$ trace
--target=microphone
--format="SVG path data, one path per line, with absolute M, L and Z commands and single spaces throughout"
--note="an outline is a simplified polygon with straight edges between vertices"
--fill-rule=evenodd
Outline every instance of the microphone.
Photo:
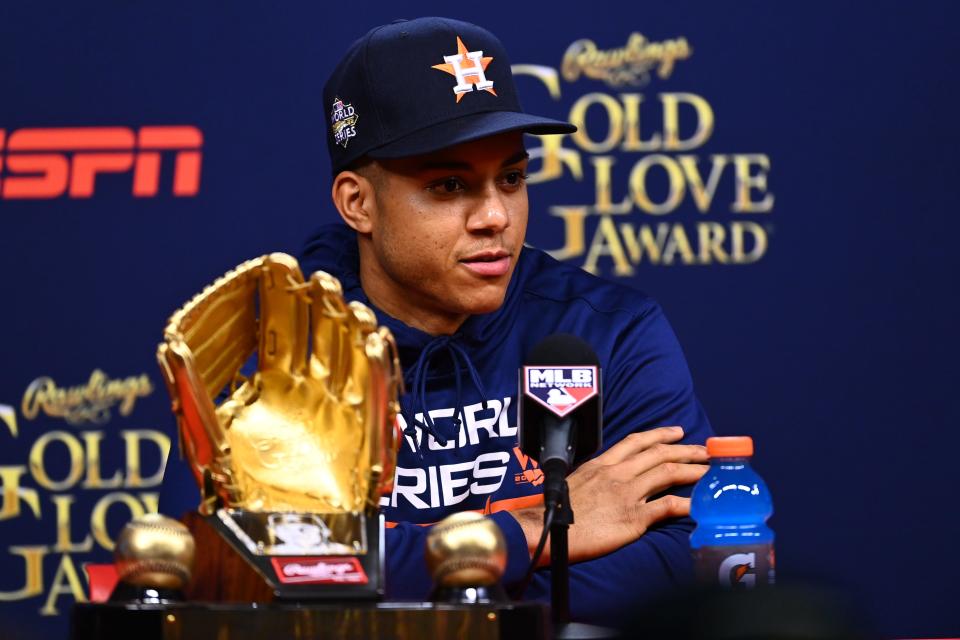
M 575 522 L 570 502 L 566 476 L 578 464 L 589 458 L 600 448 L 602 439 L 601 393 L 599 361 L 591 347 L 578 337 L 567 334 L 554 334 L 544 339 L 531 350 L 520 373 L 519 408 L 519 438 L 521 451 L 538 461 L 544 475 L 544 526 L 523 585 L 529 584 L 545 546 L 548 534 L 551 541 L 550 557 L 552 618 L 558 638 L 587 638 L 608 637 L 597 633 L 595 629 L 570 624 L 568 528 Z
M 520 372 L 519 442 L 522 451 L 537 461 L 544 473 L 544 498 L 547 505 L 555 505 L 562 499 L 565 477 L 571 470 L 594 454 L 602 444 L 602 416 L 599 360 L 590 346 L 578 337 L 567 334 L 553 334 L 540 342 L 531 350 Z

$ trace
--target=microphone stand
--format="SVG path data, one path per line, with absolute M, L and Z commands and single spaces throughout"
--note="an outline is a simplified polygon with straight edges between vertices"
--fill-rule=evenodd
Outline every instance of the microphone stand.
M 569 593 L 569 571 L 568 530 L 570 525 L 574 523 L 574 517 L 572 509 L 569 503 L 569 490 L 565 477 L 562 482 L 562 487 L 550 530 L 551 552 L 551 602 L 553 623 L 558 629 L 570 622 Z
M 573 509 L 570 505 L 570 490 L 567 484 L 566 467 L 560 468 L 551 461 L 541 466 L 546 476 L 544 495 L 557 496 L 551 501 L 554 505 L 553 521 L 550 526 L 550 605 L 554 636 L 559 640 L 599 640 L 603 638 L 619 638 L 620 634 L 612 629 L 576 622 L 570 622 L 570 551 L 567 541 L 567 533 L 573 523 Z M 544 525 L 550 505 L 546 504 L 547 508 L 544 512 Z

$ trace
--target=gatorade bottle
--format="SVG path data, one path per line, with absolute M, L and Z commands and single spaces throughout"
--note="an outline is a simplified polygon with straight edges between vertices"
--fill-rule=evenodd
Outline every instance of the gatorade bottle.
M 750 589 L 760 585 L 773 584 L 775 572 L 774 533 L 765 523 L 773 511 L 771 496 L 764 481 L 751 467 L 750 460 L 753 454 L 753 442 L 751 437 L 715 437 L 707 439 L 706 445 L 711 459 L 709 470 L 694 487 L 691 502 L 691 515 L 697 525 L 691 536 L 691 544 L 698 583 L 736 589 Z

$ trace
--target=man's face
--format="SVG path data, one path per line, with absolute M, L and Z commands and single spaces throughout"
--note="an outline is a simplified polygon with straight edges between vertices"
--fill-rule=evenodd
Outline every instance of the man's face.
M 377 306 L 406 323 L 435 334 L 454 332 L 468 315 L 492 312 L 501 306 L 523 244 L 528 216 L 526 181 L 527 156 L 519 132 L 493 136 L 426 155 L 377 161 L 370 182 L 375 188 L 374 205 L 371 209 L 369 234 L 361 234 L 361 277 L 365 292 Z

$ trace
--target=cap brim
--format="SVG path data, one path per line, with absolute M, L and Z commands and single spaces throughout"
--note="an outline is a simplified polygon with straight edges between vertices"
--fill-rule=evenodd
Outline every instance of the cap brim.
M 376 158 L 398 158 L 426 154 L 453 146 L 506 132 L 517 131 L 538 135 L 571 133 L 576 131 L 577 127 L 569 123 L 518 112 L 496 111 L 473 114 L 443 122 L 415 132 L 369 151 L 366 155 Z

